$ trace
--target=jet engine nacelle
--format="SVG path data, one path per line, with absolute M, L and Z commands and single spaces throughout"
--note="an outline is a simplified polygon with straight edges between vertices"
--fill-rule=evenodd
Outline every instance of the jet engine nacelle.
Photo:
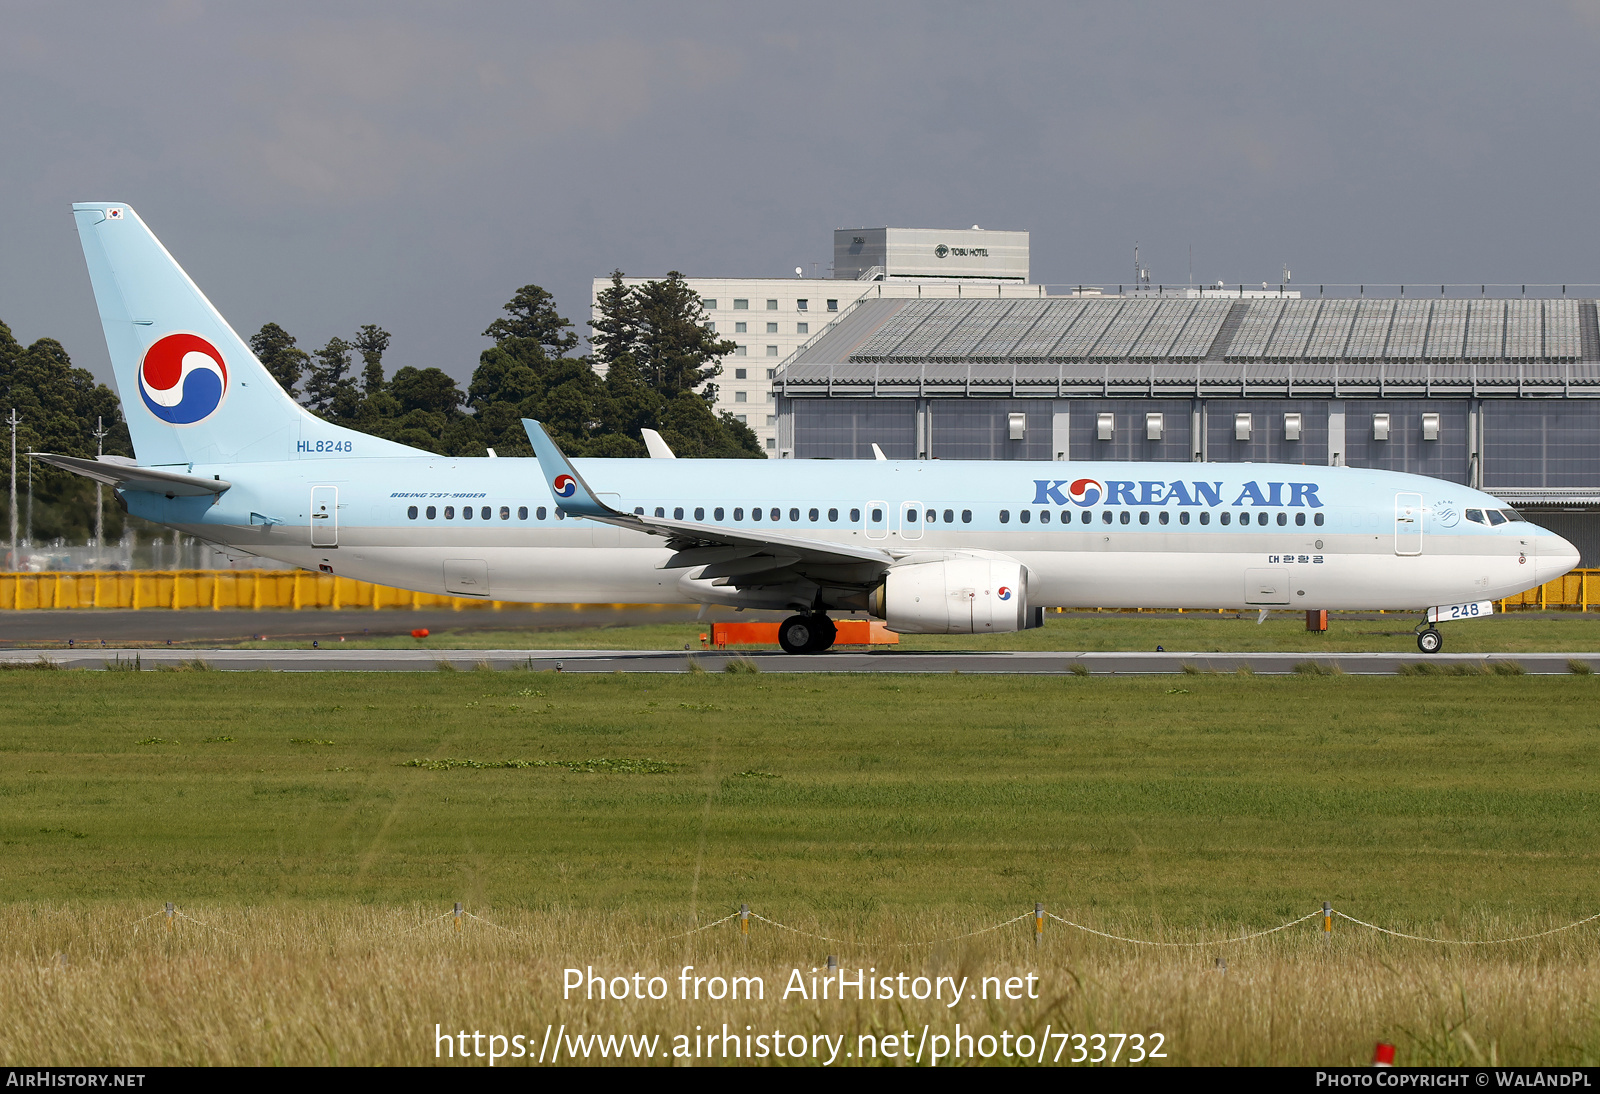
M 889 629 L 899 633 L 986 633 L 1015 631 L 1042 624 L 1028 608 L 1025 569 L 1015 561 L 980 558 L 956 558 L 895 566 L 887 571 L 884 584 L 872 595 L 872 613 L 885 620 Z

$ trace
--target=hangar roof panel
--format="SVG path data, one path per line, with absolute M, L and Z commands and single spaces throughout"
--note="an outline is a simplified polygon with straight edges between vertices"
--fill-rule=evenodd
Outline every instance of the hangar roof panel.
M 785 395 L 946 395 L 1003 389 L 1031 397 L 1101 395 L 1138 388 L 1153 396 L 1282 394 L 1331 397 L 1404 391 L 1431 394 L 1600 394 L 1600 314 L 1593 299 L 1332 299 L 1089 297 L 1006 299 L 862 298 L 792 358 L 778 374 Z M 1584 360 L 1585 336 L 1595 360 Z

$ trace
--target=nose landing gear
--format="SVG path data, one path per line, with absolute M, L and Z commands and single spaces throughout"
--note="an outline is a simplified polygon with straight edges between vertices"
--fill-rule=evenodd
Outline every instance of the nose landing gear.
M 1417 632 L 1417 644 L 1420 651 L 1427 654 L 1438 653 L 1442 648 L 1442 634 L 1431 625 Z
M 780 647 L 787 653 L 794 654 L 822 652 L 831 647 L 835 640 L 837 631 L 834 622 L 824 614 L 795 615 L 787 619 L 780 625 L 778 635 Z

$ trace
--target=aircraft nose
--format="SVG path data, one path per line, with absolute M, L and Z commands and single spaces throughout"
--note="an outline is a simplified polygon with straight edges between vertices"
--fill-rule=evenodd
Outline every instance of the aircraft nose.
M 1580 552 L 1574 545 L 1564 538 L 1546 531 L 1538 538 L 1536 567 L 1540 583 L 1552 580 L 1565 574 L 1578 566 L 1581 560 Z

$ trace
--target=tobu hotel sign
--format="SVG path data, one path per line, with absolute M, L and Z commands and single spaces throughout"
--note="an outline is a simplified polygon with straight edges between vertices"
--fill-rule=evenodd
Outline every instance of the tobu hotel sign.
M 989 251 L 987 247 L 978 248 L 956 247 L 951 247 L 941 243 L 934 248 L 934 255 L 941 260 L 953 256 L 958 257 L 989 257 Z

